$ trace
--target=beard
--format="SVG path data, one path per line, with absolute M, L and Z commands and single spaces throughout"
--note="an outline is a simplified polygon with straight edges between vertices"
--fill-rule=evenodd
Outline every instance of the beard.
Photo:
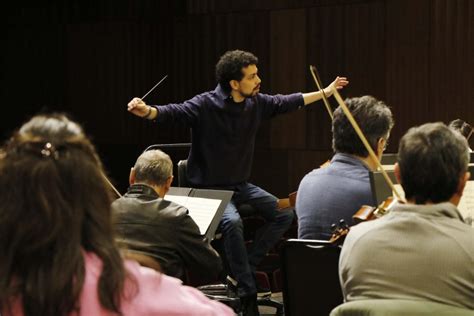
M 259 92 L 260 86 L 260 85 L 255 88 L 249 93 L 247 93 L 241 92 L 241 95 L 246 98 L 249 98 L 254 96 Z

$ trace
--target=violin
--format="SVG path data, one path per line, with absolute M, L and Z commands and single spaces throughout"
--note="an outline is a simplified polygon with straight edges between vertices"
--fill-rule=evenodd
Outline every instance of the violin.
M 397 200 L 390 196 L 376 207 L 367 205 L 362 205 L 360 209 L 352 216 L 353 219 L 356 224 L 365 221 L 376 219 L 381 217 L 389 212 L 392 207 L 396 204 Z
M 384 178 L 394 194 L 396 198 L 390 197 L 385 200 L 378 207 L 374 207 L 363 205 L 355 214 L 353 218 L 356 223 L 363 221 L 375 219 L 380 217 L 387 213 L 392 206 L 398 201 L 403 201 L 403 200 L 388 175 L 384 169 L 375 153 L 371 147 L 359 126 L 352 115 L 350 111 L 342 99 L 337 89 L 333 89 L 333 94 L 339 105 L 342 109 L 357 134 L 367 150 L 369 155 L 376 164 L 379 170 L 381 171 Z M 333 224 L 332 236 L 329 241 L 341 245 L 350 229 L 344 222 L 342 225 L 340 221 L 339 226 Z
M 360 209 L 352 216 L 352 218 L 356 224 L 367 221 L 377 219 L 389 213 L 392 207 L 397 203 L 397 199 L 390 196 L 376 207 L 367 205 L 362 205 Z M 336 245 L 340 245 L 344 242 L 346 235 L 350 232 L 350 228 L 345 222 L 342 218 L 338 224 L 332 224 L 331 227 L 332 235 L 328 241 Z
M 345 223 L 344 219 L 341 219 L 338 225 L 334 224 L 331 225 L 332 234 L 329 240 L 329 242 L 335 245 L 340 245 L 344 242 L 345 238 L 348 233 L 350 229 L 350 227 Z

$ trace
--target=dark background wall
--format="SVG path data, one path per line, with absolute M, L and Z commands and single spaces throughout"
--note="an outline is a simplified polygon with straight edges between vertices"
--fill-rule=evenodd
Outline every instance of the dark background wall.
M 252 51 L 259 57 L 263 93 L 284 93 L 315 90 L 308 68 L 309 63 L 316 65 L 326 85 L 338 74 L 347 76 L 352 83 L 342 93 L 346 97 L 370 94 L 385 101 L 392 107 L 396 121 L 388 150 L 395 153 L 400 137 L 409 127 L 431 121 L 449 121 L 458 117 L 474 123 L 474 112 L 472 105 L 474 98 L 474 0 L 243 0 L 237 1 L 215 0 L 143 0 L 139 1 L 105 0 L 70 0 L 66 1 L 43 1 L 34 5 L 14 4 L 2 10 L 0 65 L 0 93 L 2 104 L 0 123 L 0 135 L 2 142 L 26 119 L 41 111 L 64 111 L 83 124 L 97 146 L 111 177 L 123 193 L 127 185 L 128 170 L 139 153 L 149 144 L 183 142 L 189 141 L 189 131 L 186 127 L 167 124 L 157 126 L 126 113 L 126 104 L 133 96 L 141 96 L 167 73 L 169 78 L 145 100 L 156 105 L 180 101 L 214 88 L 214 65 L 219 56 L 227 50 L 237 48 Z M 322 103 L 316 103 L 307 109 L 264 123 L 259 131 L 252 180 L 276 195 L 283 196 L 296 189 L 303 175 L 331 157 L 330 119 Z M 186 149 L 169 151 L 175 160 L 187 157 Z

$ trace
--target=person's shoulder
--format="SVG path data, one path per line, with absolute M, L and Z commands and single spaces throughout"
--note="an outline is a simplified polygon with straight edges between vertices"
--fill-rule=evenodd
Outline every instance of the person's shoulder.
M 228 96 L 222 89 L 216 88 L 217 89 L 202 92 L 202 93 L 197 94 L 194 98 L 196 98 L 202 101 L 214 101 L 218 100 L 221 101 L 225 100 Z
M 178 105 L 184 105 L 188 107 L 192 107 L 193 109 L 198 110 L 205 108 L 206 108 L 207 105 L 212 104 L 214 99 L 215 99 L 215 95 L 214 91 L 206 91 L 195 95 L 186 101 Z
M 321 175 L 327 174 L 329 170 L 329 166 L 325 167 L 322 167 L 316 168 L 307 173 L 303 178 L 301 182 L 301 183 L 305 183 L 305 182 L 309 183 L 313 183 L 321 181 L 325 181 L 321 178 Z
M 320 193 L 327 190 L 325 177 L 321 176 L 321 169 L 315 169 L 305 175 L 299 184 L 298 188 L 298 192 L 296 200 L 297 205 L 301 203 L 308 203 L 312 204 L 311 210 L 314 207 L 313 202 L 318 199 Z M 307 208 L 308 207 L 300 207 L 299 211 L 297 207 L 297 212 Z
M 382 219 L 377 219 L 375 220 L 371 220 L 364 222 L 358 224 L 351 227 L 344 244 L 349 243 L 353 244 L 361 240 L 368 241 L 372 240 L 371 235 L 375 234 L 379 234 L 378 228 L 383 227 L 385 224 Z
M 163 274 L 151 269 L 139 266 L 136 262 L 127 261 L 126 266 L 130 279 L 126 286 L 127 294 L 125 297 L 131 298 L 125 303 L 123 310 L 124 314 L 151 315 L 233 315 L 230 309 L 220 303 L 211 301 L 196 289 L 183 285 L 181 280 Z
M 448 235 L 452 238 L 458 240 L 460 244 L 464 244 L 470 251 L 471 255 L 474 256 L 474 227 L 467 223 L 461 220 L 454 218 L 445 217 L 440 219 L 440 223 L 441 229 L 445 230 Z
M 146 197 L 143 195 L 130 194 L 127 192 L 122 196 L 111 203 L 112 210 L 118 212 L 122 212 L 127 213 L 136 208 L 139 207 L 145 202 L 156 200 L 158 198 Z
M 127 198 L 123 196 L 120 197 L 112 202 L 111 205 L 113 210 L 116 210 L 114 209 L 118 208 L 126 202 Z
M 175 202 L 167 200 L 165 195 L 165 198 L 161 199 L 159 204 L 160 212 L 163 214 L 171 215 L 174 217 L 183 217 L 188 215 L 189 213 L 188 209 L 184 206 Z
M 218 94 L 216 90 L 208 90 L 210 91 L 205 91 L 200 93 L 195 96 L 197 98 L 205 99 L 207 98 L 211 98 L 217 96 L 218 96 Z
M 190 100 L 194 107 L 198 108 L 200 112 L 201 111 L 205 112 L 209 111 L 213 111 L 217 109 L 221 109 L 225 107 L 225 99 L 220 92 L 214 90 L 203 92 L 195 96 Z

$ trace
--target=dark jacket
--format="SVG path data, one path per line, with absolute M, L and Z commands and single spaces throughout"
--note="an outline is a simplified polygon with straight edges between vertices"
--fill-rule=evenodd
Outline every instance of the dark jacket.
M 157 260 L 160 264 L 165 274 L 183 279 L 185 268 L 207 279 L 206 275 L 212 281 L 222 269 L 222 262 L 217 253 L 204 241 L 194 220 L 189 216 L 186 208 L 175 203 L 160 198 L 153 188 L 143 184 L 135 184 L 130 187 L 125 195 L 113 202 L 112 207 L 116 227 L 117 239 L 121 247 L 125 247 L 129 251 L 145 254 Z

